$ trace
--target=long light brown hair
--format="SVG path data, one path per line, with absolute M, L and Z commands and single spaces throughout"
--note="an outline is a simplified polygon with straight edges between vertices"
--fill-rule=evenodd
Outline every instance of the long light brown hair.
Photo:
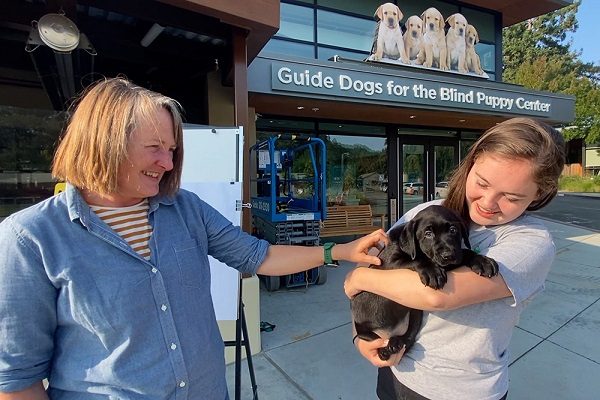
M 176 148 L 173 154 L 173 169 L 165 173 L 160 183 L 160 194 L 173 195 L 179 190 L 183 159 L 183 144 L 182 121 L 179 103 L 171 98 L 136 85 L 123 78 L 111 78 L 99 81 L 84 92 L 75 107 L 61 141 L 57 148 L 52 166 L 52 173 L 56 178 L 68 182 L 81 189 L 86 189 L 102 195 L 112 194 L 118 192 L 118 171 L 123 162 L 127 162 L 128 152 L 127 146 L 132 132 L 140 121 L 154 120 L 160 108 L 166 109 L 172 116 Z
M 465 157 L 454 172 L 449 182 L 448 195 L 444 202 L 445 206 L 458 212 L 464 217 L 466 221 L 470 221 L 469 212 L 466 200 L 466 185 L 467 177 L 476 160 L 483 154 L 491 154 L 510 159 L 521 159 L 531 161 L 533 168 L 533 178 L 538 188 L 537 199 L 532 202 L 527 209 L 531 211 L 542 208 L 552 200 L 557 193 L 558 187 L 558 179 L 563 169 L 565 161 L 565 145 L 564 140 L 560 132 L 543 122 L 529 118 L 514 118 L 502 122 L 487 130 L 473 145 Z

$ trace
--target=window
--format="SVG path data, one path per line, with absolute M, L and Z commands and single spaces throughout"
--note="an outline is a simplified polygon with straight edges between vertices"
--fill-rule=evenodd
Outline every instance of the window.
M 323 60 L 328 60 L 336 55 L 343 58 L 362 61 L 368 57 L 370 53 L 368 52 L 362 52 L 346 50 L 343 50 L 335 48 L 330 48 L 322 46 L 318 46 L 318 59 Z
M 482 43 L 478 43 L 475 47 L 476 53 L 480 56 L 481 66 L 485 71 L 495 72 L 495 45 L 491 44 Z
M 375 20 L 364 19 L 321 10 L 317 10 L 317 39 L 319 44 L 325 44 L 369 52 L 372 48 L 373 34 L 376 24 Z
M 462 8 L 462 13 L 465 17 L 469 24 L 473 25 L 477 30 L 480 40 L 482 41 L 494 43 L 496 39 L 495 36 L 495 28 L 494 15 L 487 13 L 466 8 Z
M 285 3 L 281 3 L 280 28 L 276 35 L 277 37 L 281 37 L 308 41 L 313 42 L 314 40 L 314 26 L 313 9 L 311 8 L 293 5 Z
M 379 6 L 384 3 L 380 0 L 365 0 L 359 1 L 337 0 L 318 0 L 317 5 L 343 11 L 367 16 L 372 17 Z
M 51 110 L 40 110 L 6 106 L 0 106 L 0 218 L 6 217 L 14 212 L 38 202 L 53 195 L 55 182 L 50 173 L 52 159 L 54 154 L 54 146 L 58 141 L 59 133 L 62 129 L 65 115 Z
M 388 187 L 387 170 L 387 143 L 384 137 L 373 137 L 334 135 L 322 138 L 327 146 L 327 201 L 329 205 L 341 204 L 347 205 L 370 204 L 373 215 L 387 215 L 387 191 Z
M 311 44 L 298 43 L 290 41 L 281 40 L 275 39 L 271 39 L 265 46 L 261 51 L 261 55 L 264 52 L 269 53 L 269 52 L 296 56 L 308 58 L 314 58 L 314 46 Z

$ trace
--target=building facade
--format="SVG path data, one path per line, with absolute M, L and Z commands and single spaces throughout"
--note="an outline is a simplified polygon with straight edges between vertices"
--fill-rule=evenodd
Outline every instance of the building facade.
M 431 6 L 439 11 L 445 24 L 444 34 L 448 35 L 455 15 L 459 13 L 476 29 L 479 41 L 474 45 L 483 71 L 463 73 L 455 66 L 448 69 L 422 66 L 415 58 L 403 63 L 398 54 L 374 62 L 374 32 L 382 33 L 379 23 L 382 1 L 369 0 L 350 2 L 335 0 L 296 1 L 282 0 L 280 29 L 249 67 L 249 104 L 255 110 L 257 135 L 263 137 L 279 132 L 313 134 L 327 142 L 328 204 L 370 204 L 374 214 L 384 215 L 388 223 L 393 223 L 404 212 L 419 203 L 444 196 L 449 175 L 473 142 L 484 130 L 503 120 L 518 116 L 536 117 L 554 125 L 567 124 L 574 116 L 574 99 L 568 96 L 528 90 L 502 81 L 502 28 L 559 8 L 571 2 L 509 2 L 414 0 L 395 2 L 403 31 L 411 31 L 409 24 L 417 15 L 423 25 L 420 36 L 429 29 L 425 20 Z M 364 184 L 364 177 L 369 177 L 369 184 Z
M 494 124 L 514 116 L 532 116 L 560 126 L 573 119 L 574 99 L 564 95 L 532 91 L 502 82 L 502 28 L 566 5 L 571 1 L 471 1 L 412 0 L 397 2 L 400 27 L 404 29 L 410 16 L 422 16 L 430 6 L 440 11 L 447 32 L 449 17 L 459 12 L 477 31 L 478 41 L 474 46 L 483 70 L 479 73 L 443 69 L 392 60 L 369 61 L 380 1 L 294 0 L 247 1 L 243 4 L 205 0 L 124 2 L 81 0 L 63 3 L 40 0 L 8 0 L 1 3 L 0 43 L 5 55 L 0 64 L 0 218 L 53 194 L 54 182 L 49 174 L 52 155 L 65 119 L 68 104 L 82 87 L 103 76 L 125 75 L 136 82 L 178 99 L 186 110 L 186 122 L 209 125 L 240 125 L 245 127 L 246 147 L 274 133 L 304 133 L 325 139 L 328 149 L 328 204 L 371 204 L 374 214 L 384 215 L 387 222 L 392 224 L 406 209 L 442 194 L 450 172 L 476 137 Z M 79 46 L 67 54 L 56 52 L 35 37 L 35 28 L 46 14 L 63 14 L 73 22 L 80 35 Z M 244 201 L 252 194 L 247 175 Z M 249 212 L 243 223 L 249 229 Z M 249 175 L 249 160 L 245 160 Z

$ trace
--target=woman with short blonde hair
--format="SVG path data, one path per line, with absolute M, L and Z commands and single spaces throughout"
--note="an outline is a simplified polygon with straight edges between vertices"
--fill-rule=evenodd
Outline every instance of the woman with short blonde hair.
M 173 169 L 165 174 L 160 183 L 160 194 L 174 195 L 180 184 L 183 160 L 183 140 L 182 121 L 179 103 L 171 98 L 136 85 L 125 79 L 115 78 L 101 81 L 91 87 L 80 97 L 80 101 L 74 104 L 75 108 L 63 137 L 57 149 L 52 166 L 52 174 L 58 179 L 69 182 L 79 188 L 103 194 L 109 194 L 117 191 L 117 171 L 120 165 L 128 161 L 128 151 L 127 146 L 132 132 L 140 122 L 152 120 L 158 109 L 163 108 L 169 112 L 173 121 L 176 148 L 173 157 Z
M 56 154 L 52 173 L 67 182 L 66 191 L 6 218 L 0 225 L 0 399 L 141 399 L 147 400 L 180 399 L 227 399 L 224 350 L 212 302 L 209 255 L 243 274 L 286 275 L 318 266 L 331 258 L 378 264 L 379 258 L 367 255 L 368 249 L 387 237 L 381 230 L 350 243 L 321 247 L 271 245 L 244 232 L 192 192 L 179 188 L 183 158 L 181 117 L 178 102 L 121 78 L 103 80 L 87 91 L 77 105 Z M 47 393 L 41 382 L 48 378 Z

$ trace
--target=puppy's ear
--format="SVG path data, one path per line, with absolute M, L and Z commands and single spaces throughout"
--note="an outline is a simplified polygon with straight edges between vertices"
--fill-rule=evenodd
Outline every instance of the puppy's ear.
M 449 27 L 453 27 L 456 14 L 454 14 L 452 15 L 446 19 L 446 23 L 447 23 L 451 26 Z
M 479 38 L 478 33 L 475 29 L 475 44 L 479 42 Z
M 442 15 L 440 13 L 440 17 L 441 17 L 439 21 L 439 25 L 440 31 L 441 32 L 443 33 L 445 29 L 445 22 Z
M 383 19 L 383 5 L 380 5 L 375 12 L 374 17 L 375 19 L 379 21 Z
M 410 256 L 413 261 L 416 258 L 417 252 L 417 243 L 416 236 L 417 224 L 414 219 L 404 225 L 399 235 L 398 243 L 402 251 L 403 251 Z
M 471 245 L 469 239 L 469 231 L 467 226 L 465 222 L 463 221 L 460 222 L 461 232 L 464 243 L 468 249 L 471 249 Z
M 392 228 L 388 233 L 388 238 L 390 242 L 394 242 L 399 243 L 401 235 L 401 233 L 404 229 L 406 224 L 401 224 L 396 227 Z
M 398 6 L 396 6 L 396 8 L 398 15 L 398 21 L 401 21 L 403 18 L 403 14 Z
M 422 32 L 423 34 L 426 33 L 426 15 L 427 11 L 424 11 L 421 15 L 420 17 L 422 21 Z

